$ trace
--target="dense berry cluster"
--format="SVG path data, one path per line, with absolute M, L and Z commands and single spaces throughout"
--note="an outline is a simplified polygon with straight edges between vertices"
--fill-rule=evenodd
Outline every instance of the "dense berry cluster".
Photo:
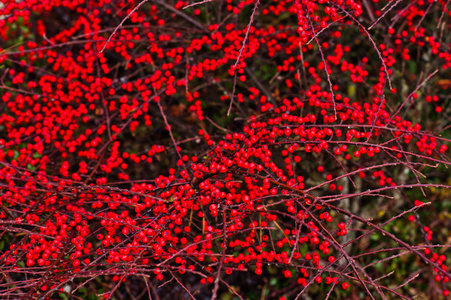
M 299 299 L 304 293 L 321 297 L 356 295 L 385 299 L 397 296 L 409 299 L 415 294 L 430 290 L 433 295 L 449 296 L 450 278 L 448 251 L 451 217 L 442 211 L 449 207 L 450 183 L 448 151 L 451 47 L 449 1 L 292 0 L 192 1 L 31 0 L 27 1 L 3 1 L 0 11 L 0 227 L 0 298 L 42 299 L 68 296 L 120 299 L 127 295 L 169 295 L 167 299 L 215 299 L 228 293 L 240 299 Z M 408 264 L 399 274 L 390 273 L 396 265 Z M 251 294 L 246 289 L 246 284 L 255 288 Z

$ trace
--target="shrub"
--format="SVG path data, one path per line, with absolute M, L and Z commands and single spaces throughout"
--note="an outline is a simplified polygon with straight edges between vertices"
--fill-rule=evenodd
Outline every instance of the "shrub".
M 306 295 L 318 298 L 361 298 L 382 299 L 438 298 L 449 296 L 448 246 L 450 235 L 450 178 L 446 144 L 449 140 L 451 46 L 449 1 L 307 0 L 180 1 L 33 0 L 4 2 L 0 22 L 1 47 L 0 182 L 1 265 L 0 298 L 19 299 L 117 299 L 146 297 L 160 299 L 299 299 Z

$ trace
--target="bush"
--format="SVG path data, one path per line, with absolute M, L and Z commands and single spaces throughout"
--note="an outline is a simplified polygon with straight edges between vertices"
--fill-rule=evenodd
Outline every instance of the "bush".
M 450 177 L 446 143 L 450 142 L 450 22 L 449 1 L 292 0 L 192 1 L 31 0 L 27 1 L 3 1 L 1 24 L 0 182 L 1 186 L 0 299 L 299 299 L 303 297 L 349 299 L 441 298 L 449 296 Z

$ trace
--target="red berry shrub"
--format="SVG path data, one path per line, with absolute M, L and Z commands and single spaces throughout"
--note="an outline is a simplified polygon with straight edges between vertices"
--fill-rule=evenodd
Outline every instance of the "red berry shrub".
M 451 57 L 449 1 L 310 0 L 238 1 L 173 1 L 46 0 L 40 1 L 3 1 L 1 14 L 0 194 L 0 299 L 99 298 L 215 299 L 228 293 L 240 299 L 300 299 L 304 294 L 319 298 L 362 297 L 374 299 L 447 297 L 450 273 L 448 269 L 450 161 L 447 154 L 450 120 L 449 98 Z

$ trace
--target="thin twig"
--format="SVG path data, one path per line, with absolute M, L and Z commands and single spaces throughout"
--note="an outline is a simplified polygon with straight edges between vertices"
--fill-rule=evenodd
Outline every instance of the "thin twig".
M 326 73 L 327 81 L 328 81 L 331 94 L 331 99 L 333 106 L 335 119 L 337 119 L 337 112 L 336 107 L 335 98 L 333 90 L 333 86 L 330 77 L 328 69 L 328 65 L 324 56 L 321 45 L 318 40 L 315 31 L 313 23 L 311 20 L 310 16 L 308 14 L 307 18 L 310 24 L 311 29 L 312 31 L 313 37 L 318 47 L 324 67 Z
M 158 106 L 161 114 L 162 114 L 166 128 L 168 131 L 174 146 L 176 152 L 180 160 L 183 164 L 184 165 L 182 165 L 186 172 L 186 167 L 181 155 L 178 149 L 178 147 L 172 132 L 171 126 L 169 124 L 167 120 L 167 118 L 161 105 L 160 100 L 158 100 L 157 103 Z
M 408 95 L 404 101 L 400 106 L 395 113 L 391 115 L 391 117 L 387 123 L 388 124 L 390 124 L 394 117 L 400 112 L 403 107 L 420 88 L 432 77 L 440 70 L 438 69 L 435 70 L 435 71 L 430 74 L 417 86 L 413 92 Z
M 205 0 L 203 1 L 194 3 L 184 6 L 183 9 L 187 9 L 187 8 L 202 4 L 214 1 L 215 0 Z
M 397 0 L 394 4 L 379 17 L 369 28 L 368 26 L 368 30 L 371 30 L 378 22 L 384 18 L 386 14 L 390 11 L 398 4 L 402 1 L 404 0 Z M 393 2 L 389 2 L 387 5 L 387 6 L 392 3 Z
M 112 34 L 109 37 L 100 51 L 100 53 L 103 53 L 106 47 L 116 33 L 119 29 L 132 14 L 137 10 L 145 3 L 149 0 L 143 0 L 126 16 L 114 30 Z
M 206 33 L 210 33 L 210 31 L 206 28 L 203 25 L 192 18 L 188 16 L 188 15 L 169 4 L 164 1 L 158 0 L 152 0 L 156 3 L 162 6 L 176 14 L 185 19 L 189 22 L 197 27 Z
M 383 66 L 388 82 L 390 90 L 394 90 L 393 89 L 390 78 L 389 72 L 383 57 L 382 56 L 379 49 L 378 49 L 377 45 L 366 28 L 353 16 L 348 12 L 342 8 L 340 7 L 339 7 L 342 11 L 356 23 L 365 33 L 368 37 L 373 46 L 373 47 L 376 51 Z
M 248 24 L 247 29 L 242 45 L 235 63 L 233 67 L 234 71 L 234 82 L 233 87 L 230 104 L 228 109 L 227 116 L 229 116 L 232 108 L 234 97 L 236 86 L 237 73 L 236 68 L 239 62 L 243 52 L 246 45 L 246 41 L 247 41 L 253 20 L 258 6 L 261 0 L 257 0 L 255 4 L 250 18 L 250 22 Z

